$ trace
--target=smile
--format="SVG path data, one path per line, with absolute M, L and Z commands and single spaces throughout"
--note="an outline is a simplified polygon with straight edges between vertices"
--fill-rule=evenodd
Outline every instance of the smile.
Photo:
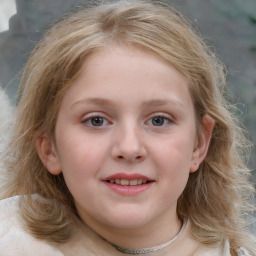
M 131 180 L 123 179 L 113 179 L 106 181 L 112 184 L 116 184 L 126 186 L 135 186 L 145 184 L 148 182 L 149 182 L 149 181 L 141 179 L 135 179 Z
M 107 186 L 109 189 L 118 194 L 124 196 L 134 196 L 138 195 L 151 188 L 152 186 L 155 182 L 155 180 L 140 174 L 117 173 L 106 178 L 103 181 Z

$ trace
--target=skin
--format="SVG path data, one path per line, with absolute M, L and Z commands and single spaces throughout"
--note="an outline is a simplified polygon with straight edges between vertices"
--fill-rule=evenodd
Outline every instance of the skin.
M 214 123 L 208 116 L 203 117 L 201 133 L 197 134 L 193 103 L 188 88 L 189 81 L 172 66 L 159 57 L 138 49 L 123 47 L 109 47 L 100 51 L 85 63 L 82 73 L 64 95 L 58 115 L 56 126 L 56 145 L 52 142 L 46 134 L 39 136 L 36 143 L 38 154 L 51 174 L 56 175 L 63 173 L 67 185 L 73 197 L 79 215 L 82 221 L 107 240 L 123 247 L 130 248 L 138 248 L 149 247 L 163 243 L 174 237 L 180 231 L 181 223 L 177 216 L 176 208 L 178 199 L 185 187 L 190 173 L 196 171 L 206 155 Z M 118 190 L 113 189 L 106 179 L 113 175 L 118 175 L 130 177 L 146 176 L 151 183 L 140 191 L 125 189 L 123 193 Z M 159 231 L 156 237 L 155 230 Z

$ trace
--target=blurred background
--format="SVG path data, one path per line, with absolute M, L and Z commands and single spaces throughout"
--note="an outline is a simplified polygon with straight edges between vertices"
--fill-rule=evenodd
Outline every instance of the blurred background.
M 234 97 L 233 101 L 238 107 L 237 115 L 249 131 L 249 136 L 255 146 L 256 142 L 256 0 L 175 0 L 165 0 L 191 19 L 194 24 L 198 27 L 202 35 L 205 39 L 215 50 L 218 56 L 226 66 L 228 71 L 228 85 Z M 0 0 L 0 83 L 2 88 L 9 97 L 13 105 L 15 105 L 15 97 L 19 81 L 20 72 L 34 46 L 40 39 L 43 33 L 56 18 L 73 7 L 83 4 L 87 0 Z M 249 164 L 254 171 L 256 166 L 256 148 L 254 147 Z M 256 181 L 256 173 L 254 172 L 255 179 Z
M 174 6 L 185 15 L 189 17 L 205 39 L 213 48 L 217 53 L 220 60 L 226 65 L 228 73 L 227 75 L 228 85 L 234 97 L 233 102 L 238 108 L 237 115 L 249 132 L 249 136 L 254 146 L 249 162 L 249 166 L 253 170 L 254 178 L 256 182 L 256 74 L 256 0 L 166 0 L 164 1 Z M 59 16 L 73 7 L 83 4 L 87 0 L 0 0 L 0 85 L 9 98 L 12 105 L 15 106 L 16 102 L 15 97 L 19 83 L 20 73 L 32 49 L 42 36 L 42 34 L 52 23 Z M 256 223 L 254 226 L 254 232 L 256 235 Z M 1 107 L 0 111 L 5 111 L 4 107 Z

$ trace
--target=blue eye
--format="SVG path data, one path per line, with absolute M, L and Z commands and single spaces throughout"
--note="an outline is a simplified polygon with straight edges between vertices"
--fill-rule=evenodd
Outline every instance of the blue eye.
M 168 125 L 171 121 L 170 119 L 162 116 L 155 116 L 149 120 L 148 123 L 150 125 L 155 126 L 159 126 L 159 127 Z
M 87 126 L 99 127 L 104 126 L 110 123 L 104 118 L 99 116 L 92 116 L 94 117 L 89 117 L 82 121 L 82 123 L 89 125 Z
M 90 122 L 92 126 L 102 126 L 104 123 L 104 118 L 100 117 L 94 117 L 90 119 Z

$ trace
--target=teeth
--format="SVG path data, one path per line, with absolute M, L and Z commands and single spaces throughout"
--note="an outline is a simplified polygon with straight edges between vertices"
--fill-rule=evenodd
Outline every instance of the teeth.
M 129 185 L 132 186 L 136 186 L 138 184 L 138 180 L 130 180 Z
M 138 185 L 141 185 L 142 183 L 142 179 L 138 179 L 137 181 Z
M 144 184 L 148 183 L 147 182 L 147 180 L 137 179 L 132 180 L 118 179 L 112 179 L 108 181 L 112 184 L 116 184 L 126 186 L 131 185 L 129 186 L 134 186 Z
M 129 180 L 127 180 L 121 179 L 121 185 L 129 185 Z

